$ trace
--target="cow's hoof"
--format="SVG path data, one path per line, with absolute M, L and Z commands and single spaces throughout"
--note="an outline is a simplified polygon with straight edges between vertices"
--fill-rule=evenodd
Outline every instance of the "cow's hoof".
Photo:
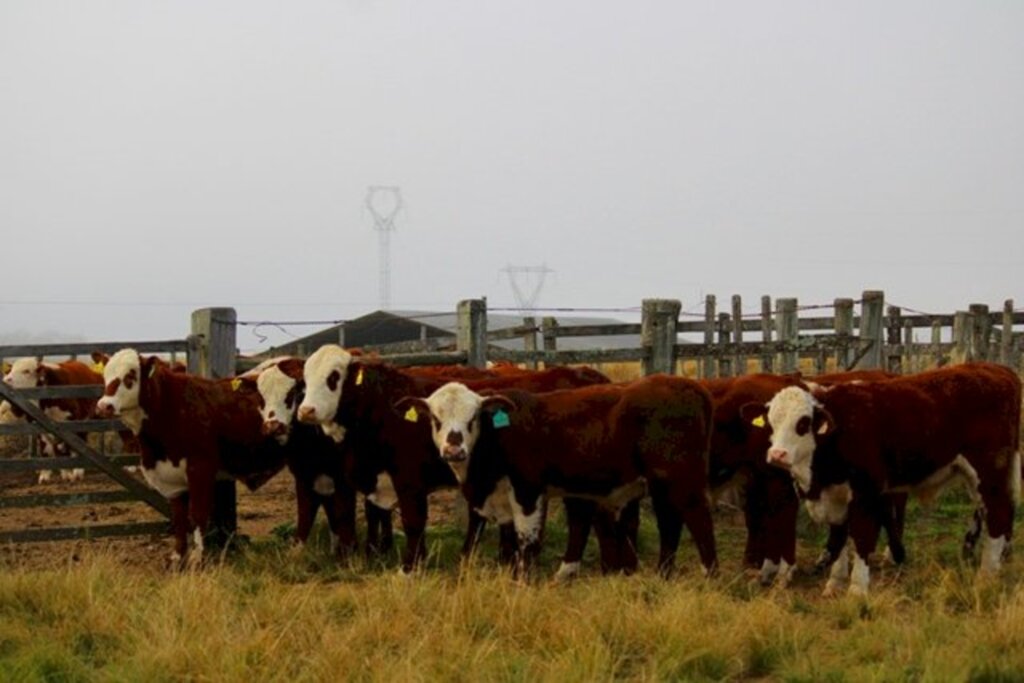
M 560 565 L 554 577 L 554 581 L 557 583 L 566 583 L 571 581 L 579 575 L 581 562 L 563 562 Z

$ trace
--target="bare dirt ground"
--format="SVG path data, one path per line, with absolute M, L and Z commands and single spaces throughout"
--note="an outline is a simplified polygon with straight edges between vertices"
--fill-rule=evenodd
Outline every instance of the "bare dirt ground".
M 75 562 L 84 549 L 101 549 L 129 565 L 164 570 L 172 543 L 169 536 L 136 536 L 87 540 L 0 544 L 0 566 L 15 566 L 41 568 Z M 0 531 L 89 525 L 161 521 L 161 515 L 143 503 L 126 503 L 16 508 L 0 508 Z M 295 524 L 295 497 L 293 480 L 289 472 L 285 469 L 255 492 L 238 485 L 238 532 L 254 539 L 269 537 L 278 526 Z M 118 485 L 102 473 L 89 471 L 81 482 L 63 482 L 56 471 L 50 483 L 38 484 L 36 472 L 0 475 L 0 496 L 18 496 L 80 493 L 118 489 Z M 454 519 L 456 491 L 434 493 L 430 500 L 430 518 L 433 523 Z M 0 457 L 26 457 L 23 446 L 8 444 L 0 450 Z M 400 529 L 397 511 L 394 516 L 396 530 Z

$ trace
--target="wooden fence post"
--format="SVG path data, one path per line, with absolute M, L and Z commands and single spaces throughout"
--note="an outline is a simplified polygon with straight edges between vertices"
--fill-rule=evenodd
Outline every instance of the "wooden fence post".
M 467 366 L 485 369 L 487 361 L 487 314 L 486 299 L 461 300 L 457 305 L 456 351 L 463 351 L 467 352 Z
M 524 333 L 524 350 L 530 352 L 537 352 L 537 327 L 535 318 L 531 316 L 523 318 L 523 326 L 531 329 Z M 535 370 L 539 367 L 536 359 L 525 362 L 528 369 Z
M 1014 303 L 1012 299 L 1008 299 L 1004 303 L 1000 344 L 1000 362 L 1009 367 L 1014 367 L 1013 348 L 1013 307 Z
M 732 295 L 733 342 L 737 345 L 733 360 L 733 372 L 734 376 L 739 376 L 747 374 L 747 365 L 746 356 L 742 353 L 740 345 L 743 343 L 743 325 L 742 300 L 740 295 Z
M 718 377 L 733 377 L 732 357 L 728 352 L 728 345 L 730 344 L 731 328 L 732 328 L 730 313 L 723 312 L 718 315 L 718 350 L 717 354 L 718 364 Z
M 885 358 L 885 369 L 889 372 L 898 374 L 902 374 L 902 350 L 901 343 L 902 321 L 901 308 L 894 306 L 889 306 L 887 310 L 888 316 L 886 328 L 887 346 Z
M 983 361 L 989 359 L 989 342 L 991 330 L 991 320 L 989 316 L 989 307 L 984 304 L 971 304 L 968 309 L 972 315 L 970 341 L 970 354 L 971 360 L 979 360 Z
M 862 347 L 860 360 L 856 363 L 855 368 L 865 370 L 874 370 L 882 368 L 884 339 L 883 332 L 884 292 L 876 290 L 867 290 L 862 293 L 861 310 L 860 341 Z
M 541 332 L 543 348 L 545 352 L 549 351 L 553 352 L 557 350 L 557 333 L 558 323 L 556 318 L 552 317 L 543 317 L 541 325 Z M 552 365 L 545 361 L 545 367 L 552 367 Z
M 197 309 L 192 313 L 190 343 L 187 360 L 189 372 L 208 378 L 219 379 L 233 376 L 236 370 L 237 354 L 236 338 L 237 316 L 235 309 L 223 307 Z M 219 473 L 215 486 L 214 504 L 206 540 L 213 547 L 225 547 L 237 532 L 237 487 L 234 479 Z
M 849 370 L 852 360 L 852 352 L 851 345 L 853 329 L 853 300 L 849 298 L 835 298 L 834 303 L 834 332 L 837 338 L 836 357 L 836 371 Z
M 767 347 L 772 341 L 773 320 L 772 319 L 772 302 L 771 297 L 764 294 L 761 298 L 761 323 L 762 341 L 765 346 L 761 356 L 761 372 L 769 373 L 773 371 L 774 363 L 774 356 Z
M 705 319 L 704 340 L 705 348 L 711 351 L 715 340 L 716 316 L 716 299 L 715 295 L 710 294 L 705 296 Z M 701 366 L 701 378 L 714 378 L 716 375 L 716 365 L 713 353 L 709 353 L 702 359 Z
M 676 362 L 675 349 L 677 341 L 678 318 L 681 310 L 681 302 L 673 299 L 644 299 L 642 303 L 641 344 L 645 350 L 645 356 L 642 366 L 644 376 L 658 373 L 675 374 Z
M 915 359 L 914 348 L 915 350 L 914 333 L 914 328 L 911 321 L 905 319 L 903 323 L 903 346 L 904 372 L 914 373 L 922 369 L 921 364 Z
M 942 335 L 942 325 L 940 320 L 933 320 L 931 324 L 931 342 L 933 362 L 936 367 L 941 367 L 945 361 L 943 354 L 941 345 Z
M 784 373 L 791 373 L 796 371 L 798 367 L 798 354 L 796 346 L 798 341 L 798 325 L 797 298 L 781 298 L 776 300 L 776 331 L 779 342 L 786 344 L 788 347 L 779 354 L 779 372 Z
M 970 360 L 971 347 L 970 340 L 972 324 L 971 319 L 971 314 L 965 311 L 958 311 L 954 314 L 953 335 L 953 350 L 951 356 L 951 360 L 953 364 L 959 364 Z

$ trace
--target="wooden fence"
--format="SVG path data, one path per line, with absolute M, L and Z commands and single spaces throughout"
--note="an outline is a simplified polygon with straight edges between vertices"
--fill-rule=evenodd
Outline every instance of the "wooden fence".
M 1007 300 L 999 312 L 979 303 L 951 314 L 926 315 L 886 305 L 883 291 L 864 291 L 859 299 L 837 299 L 829 306 L 800 307 L 796 299 L 762 297 L 758 315 L 744 315 L 741 298 L 733 295 L 728 311 L 718 312 L 715 296 L 706 297 L 703 314 L 683 315 L 678 299 L 647 299 L 641 303 L 641 322 L 604 325 L 573 325 L 552 317 L 526 318 L 515 328 L 488 331 L 486 300 L 464 300 L 457 305 L 457 329 L 450 338 L 365 347 L 395 365 L 462 364 L 483 367 L 489 361 L 508 361 L 532 366 L 637 362 L 642 373 L 677 372 L 685 365 L 697 377 L 731 376 L 754 371 L 791 372 L 809 364 L 817 373 L 833 369 L 886 369 L 900 373 L 974 359 L 994 360 L 1021 370 L 1023 315 Z M 192 313 L 191 335 L 184 340 L 14 346 L 0 346 L 0 358 L 86 355 L 97 350 L 110 353 L 129 345 L 144 353 L 186 354 L 189 372 L 210 377 L 226 377 L 254 366 L 262 357 L 239 358 L 236 347 L 237 317 L 233 308 L 206 308 Z M 107 420 L 56 426 L 38 414 L 34 424 L 0 426 L 0 434 L 26 434 L 46 430 L 78 452 L 78 459 L 0 459 L 0 474 L 84 466 L 103 471 L 122 487 L 118 490 L 83 494 L 0 497 L 0 508 L 91 504 L 139 499 L 164 512 L 166 503 L 124 481 L 120 467 L 132 458 L 111 458 L 91 450 L 74 433 L 121 427 Z M 152 527 L 101 527 L 95 525 L 52 529 L 26 529 L 0 532 L 0 541 L 45 540 L 152 532 Z M 558 349 L 559 338 L 639 335 L 639 346 L 624 348 L 576 350 Z M 218 484 L 216 521 L 219 536 L 236 530 L 235 483 L 227 479 Z M 99 396 L 99 387 L 78 387 L 61 391 L 60 396 Z M 20 401 L 58 395 L 45 389 L 18 392 Z M 523 350 L 510 350 L 497 343 L 522 338 Z
M 153 490 L 124 471 L 123 466 L 138 464 L 138 454 L 107 455 L 94 449 L 78 435 L 121 430 L 125 428 L 119 420 L 92 420 L 53 422 L 32 402 L 44 398 L 100 398 L 103 389 L 101 385 L 38 388 L 15 390 L 0 382 L 0 398 L 8 401 L 27 414 L 31 421 L 0 425 L 0 436 L 49 434 L 66 444 L 77 457 L 34 458 L 36 440 L 32 437 L 29 457 L 0 458 L 0 477 L 13 478 L 25 472 L 79 468 L 103 472 L 117 488 L 107 490 L 50 494 L 0 495 L 0 510 L 37 507 L 57 508 L 131 502 L 143 502 L 167 518 L 170 512 L 168 502 Z M 218 323 L 213 320 L 231 320 L 234 312 L 229 309 L 201 309 L 192 315 L 192 333 L 187 339 L 152 341 L 17 345 L 0 346 L 0 360 L 22 357 L 52 358 L 88 356 L 95 351 L 111 354 L 128 346 L 142 353 L 167 355 L 173 363 L 181 354 L 185 355 L 189 372 L 205 376 L 228 376 L 233 372 L 235 355 L 234 326 Z M 165 533 L 169 527 L 166 521 L 117 524 L 101 524 L 0 530 L 0 542 L 45 541 Z M 233 480 L 218 482 L 213 541 L 221 540 L 236 530 L 235 487 Z

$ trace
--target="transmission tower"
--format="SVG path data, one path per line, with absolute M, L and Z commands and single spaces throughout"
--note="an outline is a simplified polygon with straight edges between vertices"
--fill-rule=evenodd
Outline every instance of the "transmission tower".
M 389 310 L 391 306 L 390 234 L 396 230 L 395 220 L 403 205 L 400 188 L 396 186 L 369 186 L 367 192 L 365 203 L 374 221 L 374 228 L 378 232 L 379 242 L 379 305 L 382 310 Z
M 538 266 L 515 266 L 509 265 L 501 271 L 506 273 L 519 309 L 524 315 L 533 309 L 535 309 L 545 282 L 546 276 L 554 271 L 545 265 Z M 532 286 L 528 287 L 526 283 L 532 279 Z

